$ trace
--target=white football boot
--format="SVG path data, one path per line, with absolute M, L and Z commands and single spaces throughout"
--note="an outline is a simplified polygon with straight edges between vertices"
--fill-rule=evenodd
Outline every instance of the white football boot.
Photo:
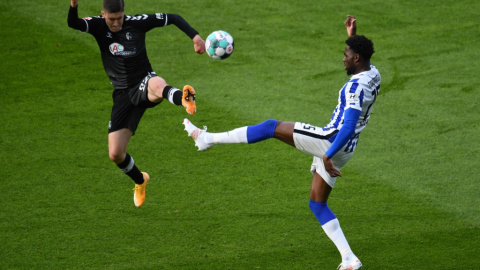
M 213 144 L 208 144 L 205 139 L 207 127 L 205 126 L 203 130 L 202 130 L 198 128 L 194 125 L 189 120 L 185 118 L 183 122 L 183 124 L 189 136 L 193 138 L 195 142 L 195 144 L 198 148 L 198 151 L 205 151 L 209 149 Z
M 358 270 L 362 269 L 362 262 L 361 264 L 360 260 L 356 259 L 357 260 L 352 261 L 346 266 L 342 265 L 344 264 L 342 263 L 338 266 L 337 270 Z

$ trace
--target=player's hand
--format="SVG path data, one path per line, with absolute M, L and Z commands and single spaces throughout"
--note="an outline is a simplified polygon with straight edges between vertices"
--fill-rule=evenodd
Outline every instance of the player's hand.
M 205 51 L 205 43 L 203 39 L 198 35 L 196 35 L 193 39 L 195 52 L 199 54 L 203 54 Z
M 78 3 L 78 0 L 71 0 L 70 3 L 71 1 L 70 6 L 74 8 L 77 7 Z
M 346 27 L 348 36 L 351 37 L 356 35 L 356 31 L 357 27 L 356 24 L 356 20 L 354 16 L 352 15 L 347 15 L 347 18 L 344 23 Z
M 340 171 L 335 167 L 332 160 L 326 155 L 324 155 L 323 158 L 323 162 L 326 170 L 328 174 L 332 177 L 342 177 L 342 175 Z

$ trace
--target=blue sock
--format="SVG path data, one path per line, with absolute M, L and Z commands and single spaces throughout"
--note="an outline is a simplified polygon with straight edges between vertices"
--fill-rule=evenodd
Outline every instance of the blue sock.
M 322 203 L 311 200 L 310 199 L 309 206 L 310 208 L 313 213 L 322 226 L 328 222 L 334 219 L 336 219 L 336 217 L 332 211 L 330 209 L 327 204 L 328 203 Z
M 276 127 L 277 120 L 271 119 L 269 119 L 260 124 L 252 126 L 248 126 L 247 129 L 247 139 L 248 143 L 254 143 L 271 138 L 274 136 L 274 132 Z

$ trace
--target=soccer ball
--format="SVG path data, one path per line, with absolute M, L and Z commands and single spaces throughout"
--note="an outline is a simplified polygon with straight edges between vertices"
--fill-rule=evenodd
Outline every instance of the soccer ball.
M 233 37 L 228 33 L 222 30 L 218 30 L 211 33 L 207 38 L 205 44 L 205 48 L 208 55 L 212 58 L 218 60 L 222 60 L 227 58 L 233 53 L 234 45 Z

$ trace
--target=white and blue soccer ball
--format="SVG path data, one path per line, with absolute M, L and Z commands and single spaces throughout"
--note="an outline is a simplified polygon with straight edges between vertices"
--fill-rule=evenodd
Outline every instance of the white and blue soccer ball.
M 228 33 L 222 30 L 218 30 L 211 33 L 207 38 L 205 42 L 205 48 L 208 55 L 212 58 L 218 60 L 222 60 L 227 58 L 233 53 L 234 47 L 234 41 L 232 36 Z

